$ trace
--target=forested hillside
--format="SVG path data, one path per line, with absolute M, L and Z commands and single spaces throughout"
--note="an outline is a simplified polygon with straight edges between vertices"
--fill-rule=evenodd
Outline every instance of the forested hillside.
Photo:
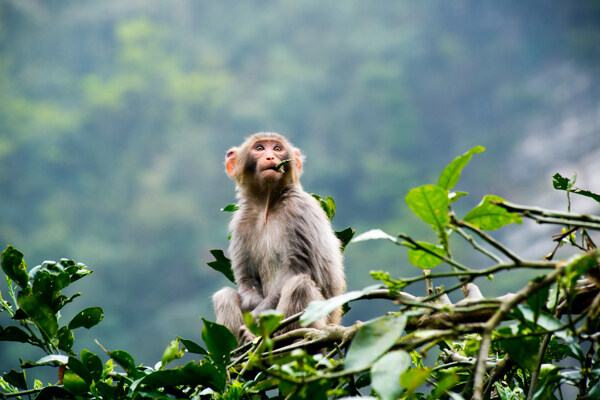
M 290 137 L 307 155 L 303 184 L 307 191 L 334 197 L 337 205 L 336 228 L 354 227 L 359 232 L 378 227 L 390 232 L 407 231 L 415 221 L 403 199 L 409 189 L 430 179 L 434 184 L 439 170 L 455 156 L 478 144 L 487 148 L 461 180 L 461 190 L 495 194 L 521 203 L 534 198 L 540 206 L 566 207 L 549 196 L 553 172 L 579 173 L 582 186 L 600 191 L 600 2 L 545 1 L 361 2 L 169 1 L 57 1 L 1 0 L 0 11 L 0 246 L 11 244 L 23 251 L 34 266 L 49 258 L 68 257 L 85 263 L 95 273 L 80 302 L 104 307 L 107 318 L 94 332 L 107 347 L 126 347 L 142 362 L 160 359 L 165 344 L 174 336 L 199 337 L 201 316 L 212 319 L 209 295 L 227 281 L 205 265 L 213 248 L 227 248 L 227 215 L 219 209 L 235 201 L 233 184 L 223 172 L 224 151 L 258 130 L 278 131 Z M 388 246 L 358 243 L 350 245 L 345 254 L 349 289 L 359 289 L 370 283 L 369 269 L 386 269 L 400 275 L 409 269 L 404 251 Z M 16 354 L 20 350 L 2 345 L 2 354 Z M 495 296 L 509 289 L 502 285 L 493 288 Z M 473 207 L 480 199 L 473 197 L 464 203 Z

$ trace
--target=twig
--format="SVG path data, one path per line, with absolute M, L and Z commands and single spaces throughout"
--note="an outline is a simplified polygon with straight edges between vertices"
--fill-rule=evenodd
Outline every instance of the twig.
M 496 365 L 496 366 L 492 371 L 490 376 L 486 384 L 486 387 L 484 393 L 484 398 L 488 398 L 490 393 L 493 388 L 493 384 L 504 376 L 512 367 L 515 363 L 508 354 Z
M 38 393 L 43 389 L 28 389 L 30 390 L 19 391 L 21 392 L 7 393 L 0 393 L 0 396 L 4 399 L 15 397 L 31 395 L 37 393 Z M 53 385 L 47 387 L 61 387 L 62 389 L 62 386 L 51 386 Z
M 434 293 L 433 282 L 433 281 L 430 276 L 432 270 L 428 269 L 424 269 L 422 272 L 425 277 L 426 293 L 427 297 L 428 296 Z
M 550 341 L 552 334 L 548 333 L 543 337 L 538 353 L 538 364 L 536 368 L 531 375 L 531 380 L 527 396 L 527 400 L 531 400 L 535 391 L 541 370 L 542 358 L 546 351 L 548 345 Z
M 460 235 L 471 244 L 474 248 L 490 258 L 499 264 L 502 263 L 502 259 L 495 254 L 486 249 L 476 242 L 471 235 L 469 235 L 459 228 L 451 225 L 450 227 L 456 232 Z
M 427 248 L 421 245 L 412 238 L 405 234 L 401 233 L 397 236 L 404 240 L 414 247 L 440 259 L 452 266 L 462 271 L 470 271 L 470 269 L 458 262 L 451 258 L 438 254 Z M 406 244 L 402 242 L 399 243 L 394 241 L 397 245 L 411 247 L 406 245 Z
M 483 270 L 473 270 L 461 272 L 452 272 L 433 274 L 430 275 L 431 278 L 463 277 L 473 277 L 467 281 L 470 281 L 481 276 L 487 276 L 503 270 L 507 270 L 515 268 L 542 269 L 554 269 L 558 263 L 551 261 L 530 261 L 522 260 L 518 263 L 504 263 L 498 264 Z M 421 281 L 426 278 L 423 276 L 417 276 L 415 277 L 402 280 L 408 284 L 409 284 Z
M 304 311 L 301 311 L 289 317 L 284 319 L 280 322 L 278 327 L 275 329 L 275 333 L 276 332 L 286 327 L 299 320 Z
M 569 231 L 558 233 L 560 234 L 553 235 L 553 241 L 557 242 L 552 252 L 543 257 L 544 260 L 551 260 L 554 256 L 558 250 L 563 244 L 563 240 L 574 232 L 580 228 L 578 227 L 573 227 L 568 230 Z
M 456 216 L 451 216 L 452 222 L 458 226 L 466 228 L 474 232 L 479 236 L 506 256 L 514 262 L 519 265 L 522 261 L 520 257 L 519 257 L 492 237 L 487 234 L 480 229 L 464 221 L 456 219 Z
M 546 352 L 548 346 L 552 335 L 555 332 L 548 332 L 543 338 L 539 348 L 538 357 L 538 364 L 536 369 L 532 371 L 529 390 L 527 396 L 527 400 L 531 400 L 534 394 L 540 374 L 541 370 L 543 356 Z M 557 306 L 554 316 L 555 318 L 560 319 L 567 305 L 566 301 L 562 306 Z M 563 330 L 562 326 L 560 330 Z
M 253 343 L 252 348 L 246 353 L 249 354 L 254 353 L 260 346 L 261 345 L 263 340 L 261 336 L 256 342 L 257 343 Z M 250 358 L 248 358 L 248 362 L 244 366 L 241 371 L 240 370 L 239 376 L 243 376 L 244 374 L 248 369 L 251 363 L 250 362 Z
M 534 220 L 539 224 L 543 224 L 544 223 L 562 225 L 574 226 L 596 230 L 600 230 L 600 223 L 587 222 L 576 220 L 571 220 L 556 218 L 551 218 L 539 216 L 531 216 L 524 214 L 522 215 L 530 218 Z
M 566 220 L 575 221 L 591 222 L 593 223 L 600 224 L 600 218 L 585 214 L 569 213 L 559 212 L 561 211 L 548 210 L 537 207 L 531 207 L 519 205 L 508 202 L 492 202 L 495 204 L 506 209 L 507 211 L 519 213 L 531 218 L 532 215 L 538 215 L 544 217 L 558 218 Z M 572 225 L 578 225 L 576 222 Z

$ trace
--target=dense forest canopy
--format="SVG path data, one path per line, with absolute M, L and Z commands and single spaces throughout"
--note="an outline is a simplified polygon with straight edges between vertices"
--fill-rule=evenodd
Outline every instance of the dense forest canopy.
M 552 174 L 559 169 L 568 175 L 577 170 L 582 186 L 599 189 L 600 129 L 600 2 L 446 2 L 284 2 L 104 1 L 100 2 L 3 0 L 0 5 L 0 242 L 17 246 L 34 265 L 49 257 L 69 257 L 86 263 L 96 274 L 81 302 L 104 307 L 108 317 L 95 332 L 107 346 L 119 343 L 147 362 L 159 358 L 164 344 L 176 334 L 197 337 L 201 328 L 196 316 L 212 316 L 209 295 L 226 281 L 204 265 L 211 259 L 209 249 L 227 247 L 227 214 L 218 210 L 234 201 L 233 186 L 223 172 L 223 152 L 257 130 L 284 132 L 308 155 L 302 183 L 308 191 L 337 199 L 336 226 L 353 226 L 360 232 L 379 226 L 390 232 L 404 231 L 415 221 L 403 200 L 409 188 L 435 178 L 438 170 L 455 156 L 478 144 L 488 148 L 462 180 L 463 190 L 497 194 L 517 201 L 536 200 L 539 205 L 564 207 L 564 199 L 550 196 Z M 363 288 L 369 269 L 407 270 L 405 255 L 393 248 L 358 244 L 347 247 L 346 264 L 350 289 Z M 494 295 L 509 288 L 499 285 Z M 2 345 L 3 354 L 14 351 Z

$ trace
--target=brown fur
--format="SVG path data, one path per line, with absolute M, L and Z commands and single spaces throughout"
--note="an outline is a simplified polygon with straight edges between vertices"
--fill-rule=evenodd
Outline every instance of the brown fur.
M 217 322 L 226 325 L 243 341 L 251 338 L 242 321 L 242 312 L 251 312 L 255 316 L 262 311 L 272 309 L 280 311 L 288 316 L 303 310 L 310 301 L 327 299 L 345 292 L 345 279 L 339 241 L 333 232 L 329 220 L 317 201 L 302 189 L 299 179 L 302 169 L 303 157 L 299 150 L 293 147 L 283 136 L 273 133 L 258 133 L 250 137 L 238 148 L 231 149 L 226 156 L 227 171 L 236 181 L 240 209 L 235 212 L 229 226 L 232 235 L 229 250 L 233 270 L 238 286 L 238 292 L 231 288 L 223 288 L 213 296 Z M 265 140 L 281 144 L 283 151 L 275 155 L 273 163 L 292 158 L 295 160 L 283 165 L 284 172 L 277 174 L 272 172 L 264 173 L 256 166 L 265 164 L 264 159 L 256 160 L 251 153 L 252 145 Z M 339 324 L 342 310 L 336 310 L 323 321 L 314 322 L 313 327 L 321 328 L 327 323 Z

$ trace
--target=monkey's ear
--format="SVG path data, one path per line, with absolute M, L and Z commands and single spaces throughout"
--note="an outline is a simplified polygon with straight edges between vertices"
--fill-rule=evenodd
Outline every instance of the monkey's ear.
M 225 160 L 226 170 L 227 174 L 231 177 L 234 177 L 235 173 L 235 169 L 237 157 L 237 153 L 238 149 L 236 147 L 232 147 L 234 148 L 229 149 L 226 154 L 226 162 Z
M 298 149 L 294 149 L 294 161 L 299 173 L 303 172 L 302 171 L 303 160 L 303 156 L 299 150 Z

